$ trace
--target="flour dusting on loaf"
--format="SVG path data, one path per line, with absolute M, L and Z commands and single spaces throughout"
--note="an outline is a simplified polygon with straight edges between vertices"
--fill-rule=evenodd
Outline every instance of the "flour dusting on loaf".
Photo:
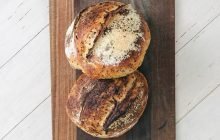
M 94 46 L 94 52 L 93 50 L 94 55 L 95 55 L 100 58 L 102 63 L 106 65 L 116 65 L 120 63 L 123 60 L 129 57 L 129 52 L 134 51 L 138 51 L 140 50 L 140 46 L 135 43 L 138 39 L 143 37 L 143 33 L 140 29 L 141 25 L 141 19 L 139 15 L 137 14 L 136 10 L 134 10 L 130 4 L 129 4 L 125 6 L 111 19 L 103 33 L 98 39 Z
M 65 44 L 66 44 L 65 49 L 65 53 L 68 59 L 69 58 L 72 56 L 76 56 L 76 47 L 74 45 L 74 25 L 75 21 L 74 23 L 75 20 L 74 20 L 69 27 L 66 33 Z

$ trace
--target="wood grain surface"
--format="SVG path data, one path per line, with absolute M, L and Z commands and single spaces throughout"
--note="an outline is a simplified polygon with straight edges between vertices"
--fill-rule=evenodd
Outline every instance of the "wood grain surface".
M 150 94 L 148 105 L 142 117 L 136 126 L 126 134 L 116 139 L 121 140 L 175 140 L 175 44 L 174 37 L 175 29 L 174 0 L 166 0 L 162 1 L 158 0 L 120 0 L 123 2 L 131 4 L 142 13 L 149 25 L 152 36 L 151 44 L 146 56 L 143 64 L 140 69 L 140 70 L 147 78 L 149 82 Z M 52 106 L 53 140 L 88 140 L 97 139 L 86 134 L 79 129 L 77 129 L 67 116 L 65 110 L 65 105 L 68 94 L 75 79 L 79 76 L 81 72 L 75 70 L 70 67 L 65 57 L 64 50 L 64 44 L 65 32 L 76 14 L 84 8 L 94 3 L 100 2 L 100 0 L 50 0 L 50 20 L 51 66 L 52 88 Z

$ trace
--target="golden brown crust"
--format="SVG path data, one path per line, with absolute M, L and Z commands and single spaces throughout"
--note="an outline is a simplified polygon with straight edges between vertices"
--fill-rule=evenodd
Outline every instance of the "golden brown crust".
M 144 76 L 140 72 L 136 71 L 128 76 L 116 79 L 108 80 L 109 79 L 102 80 L 94 79 L 90 78 L 84 74 L 80 76 L 74 85 L 69 95 L 66 108 L 68 115 L 73 122 L 80 128 L 86 132 L 94 136 L 98 137 L 107 138 L 120 136 L 126 132 L 130 129 L 136 124 L 143 112 L 147 103 L 148 93 L 148 87 L 147 82 Z
M 145 54 L 150 42 L 150 32 L 148 26 L 146 22 L 141 16 L 137 15 L 136 11 L 129 5 L 123 3 L 111 1 L 97 4 L 89 7 L 83 10 L 76 19 L 74 23 L 70 26 L 69 31 L 66 36 L 66 50 L 70 50 L 70 44 L 72 44 L 72 48 L 70 52 L 66 51 L 67 56 L 68 60 L 72 66 L 83 71 L 87 75 L 94 78 L 102 79 L 106 79 L 122 77 L 128 74 L 134 72 L 142 64 Z M 118 23 L 117 19 L 121 18 L 121 21 L 129 16 L 127 15 L 131 16 L 130 21 L 122 22 L 123 24 L 132 25 L 133 27 L 133 23 L 137 24 L 139 21 L 131 21 L 135 19 L 140 21 L 140 26 L 138 30 L 124 31 L 124 34 L 128 34 L 125 39 L 121 38 L 114 38 L 119 42 L 118 40 L 122 40 L 119 45 L 123 48 L 127 48 L 127 50 L 125 49 L 126 54 L 121 53 L 116 55 L 117 50 L 113 50 L 111 55 L 107 54 L 108 50 L 107 49 L 103 51 L 103 46 L 101 49 L 100 44 L 104 46 L 105 38 L 110 38 L 106 33 L 111 33 L 118 30 L 116 26 L 110 26 L 114 21 Z M 132 42 L 133 47 L 128 48 L 129 44 L 125 44 L 133 36 L 137 37 Z M 117 33 L 114 33 L 118 36 L 122 36 L 121 32 Z M 104 62 L 102 56 L 102 51 L 104 56 Z M 69 40 L 73 38 L 72 42 Z M 129 15 L 129 13 L 133 14 L 134 15 Z M 114 48 L 114 45 L 110 46 Z M 107 57 L 107 56 L 109 57 L 109 62 Z

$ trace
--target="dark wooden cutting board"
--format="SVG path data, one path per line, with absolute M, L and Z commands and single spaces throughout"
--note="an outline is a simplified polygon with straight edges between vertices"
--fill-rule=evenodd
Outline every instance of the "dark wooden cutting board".
M 138 123 L 134 128 L 124 135 L 115 139 L 120 140 L 175 140 L 175 39 L 174 41 L 175 27 L 174 0 L 120 0 L 123 2 L 130 3 L 144 15 L 145 19 L 149 24 L 152 36 L 151 43 L 143 64 L 139 70 L 146 76 L 149 82 L 150 92 L 148 105 L 143 115 Z M 50 20 L 51 64 L 52 90 L 52 107 L 53 139 L 56 140 L 92 140 L 97 138 L 92 137 L 78 129 L 68 118 L 66 114 L 65 107 L 67 96 L 74 82 L 81 73 L 80 71 L 75 70 L 70 67 L 65 57 L 64 50 L 64 44 L 65 32 L 76 14 L 82 9 L 94 3 L 102 1 L 100 0 L 50 0 Z

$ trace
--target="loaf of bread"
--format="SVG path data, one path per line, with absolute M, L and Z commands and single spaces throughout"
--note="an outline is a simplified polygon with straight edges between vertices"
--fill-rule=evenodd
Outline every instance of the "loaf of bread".
M 81 75 L 75 83 L 69 95 L 66 107 L 67 113 L 70 119 L 80 128 L 86 132 L 96 137 L 107 138 L 115 137 L 119 136 L 123 134 L 133 127 L 138 121 L 144 111 L 147 103 L 148 95 L 148 85 L 144 75 L 137 71 L 133 73 L 128 75 L 129 76 L 113 79 L 93 79 L 89 77 L 84 74 Z
M 143 17 L 129 4 L 123 4 L 125 3 L 110 1 L 112 2 L 105 2 L 96 4 L 89 7 L 81 11 L 76 18 L 72 23 L 68 29 L 66 34 L 65 47 L 65 52 L 70 65 L 77 69 L 83 70 L 82 72 L 91 77 L 99 79 L 106 79 L 122 77 L 127 75 L 135 71 L 142 64 L 145 54 L 150 42 L 150 32 L 147 24 Z

